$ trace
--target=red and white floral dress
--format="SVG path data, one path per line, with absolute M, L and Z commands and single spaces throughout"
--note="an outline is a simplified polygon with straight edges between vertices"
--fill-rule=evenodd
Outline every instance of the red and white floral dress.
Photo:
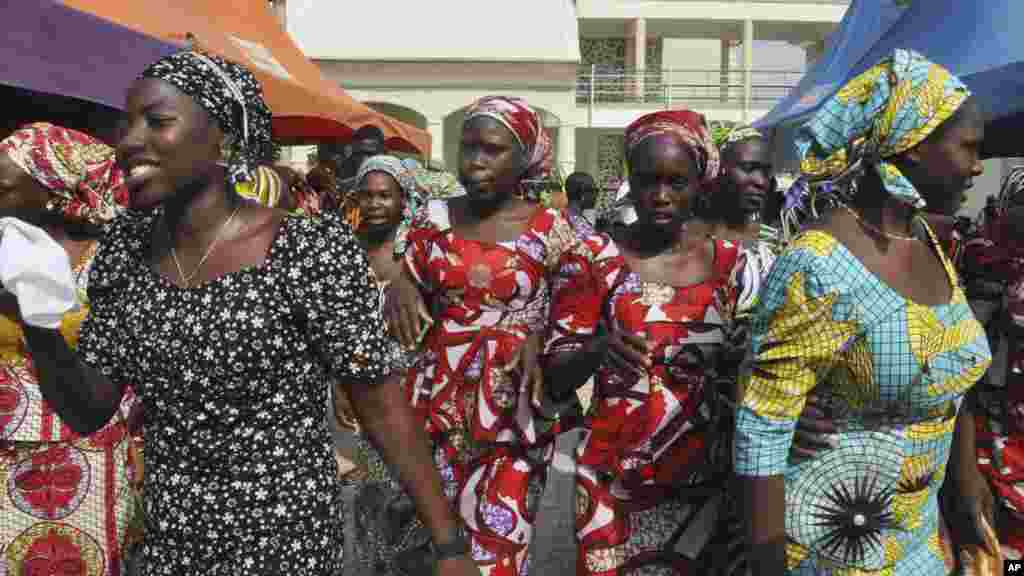
M 616 329 L 644 337 L 655 345 L 653 367 L 642 377 L 604 365 L 598 369 L 593 401 L 585 419 L 584 438 L 577 450 L 576 492 L 577 496 L 576 526 L 578 545 L 577 573 L 581 575 L 625 576 L 644 566 L 658 565 L 665 574 L 698 573 L 692 558 L 698 553 L 709 530 L 688 530 L 686 525 L 717 490 L 713 477 L 725 464 L 718 461 L 710 387 L 716 356 L 723 343 L 727 318 L 731 317 L 736 295 L 729 281 L 740 249 L 728 241 L 714 240 L 714 272 L 706 281 L 684 287 L 643 281 L 631 269 L 614 242 L 602 234 L 585 240 L 587 250 L 565 260 L 552 294 L 552 334 L 547 346 L 547 353 L 575 351 L 591 336 L 602 318 Z
M 475 562 L 491 576 L 513 576 L 527 573 L 528 554 L 537 508 L 543 492 L 558 426 L 543 419 L 531 400 L 519 368 L 519 354 L 528 335 L 547 327 L 549 303 L 549 280 L 557 271 L 561 256 L 579 242 L 564 212 L 539 207 L 520 236 L 511 242 L 489 243 L 461 238 L 448 226 L 447 205 L 442 201 L 430 201 L 408 231 L 405 267 L 428 294 L 436 312 L 415 365 L 407 372 L 406 389 L 413 410 L 422 418 L 434 446 L 434 455 L 447 497 L 452 500 L 466 528 Z

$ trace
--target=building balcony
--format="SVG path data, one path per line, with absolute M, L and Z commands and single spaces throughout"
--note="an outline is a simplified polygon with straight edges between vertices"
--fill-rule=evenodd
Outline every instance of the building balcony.
M 635 72 L 616 67 L 589 66 L 580 68 L 576 84 L 576 105 L 592 108 L 665 108 L 693 106 L 720 108 L 727 107 L 742 108 L 745 104 L 745 74 L 743 70 L 698 69 L 666 69 Z M 750 72 L 750 105 L 759 108 L 770 108 L 797 85 L 805 72 L 797 70 L 773 70 L 755 69 Z

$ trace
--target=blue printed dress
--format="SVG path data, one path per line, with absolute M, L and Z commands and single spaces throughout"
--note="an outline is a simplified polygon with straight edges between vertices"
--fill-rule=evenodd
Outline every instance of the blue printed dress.
M 865 268 L 859 260 L 831 235 L 815 229 L 798 236 L 776 262 L 766 281 L 752 329 L 752 366 L 746 375 L 746 391 L 737 416 L 735 467 L 740 476 L 785 476 L 786 491 L 787 572 L 794 575 L 948 575 L 952 562 L 940 540 L 937 494 L 949 459 L 956 417 L 964 395 L 985 372 L 992 359 L 985 333 L 970 309 L 949 260 L 943 260 L 953 291 L 949 304 L 927 307 L 905 299 Z M 839 446 L 798 464 L 787 460 L 795 426 L 809 392 L 820 397 L 840 425 Z

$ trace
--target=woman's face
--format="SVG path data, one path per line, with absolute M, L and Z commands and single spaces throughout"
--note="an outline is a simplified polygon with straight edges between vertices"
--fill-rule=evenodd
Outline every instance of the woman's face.
M 760 212 L 765 205 L 768 194 L 774 192 L 771 188 L 773 174 L 767 146 L 759 139 L 750 139 L 733 144 L 728 148 L 722 159 L 722 189 L 718 192 L 729 196 L 722 200 L 733 209 L 748 214 Z
M 679 228 L 692 212 L 700 189 L 695 162 L 688 148 L 672 135 L 657 135 L 644 140 L 631 154 L 629 159 L 630 169 L 629 183 L 639 225 L 669 232 Z
M 389 230 L 398 225 L 401 220 L 403 207 L 402 191 L 397 181 L 390 175 L 384 172 L 369 172 L 363 180 L 357 194 L 360 217 L 360 227 L 370 231 L 377 230 Z
M 158 79 L 147 78 L 136 81 L 129 90 L 117 150 L 118 163 L 126 173 L 126 183 L 132 208 L 149 208 L 162 204 L 182 190 L 191 189 L 209 181 L 218 171 L 223 134 L 217 124 L 193 99 L 170 84 Z
M 505 198 L 517 189 L 524 170 L 523 151 L 514 134 L 506 127 L 495 119 L 483 116 L 478 116 L 466 122 L 463 127 L 460 157 L 460 178 L 470 198 L 476 202 L 495 203 Z
M 0 213 L 7 215 L 16 215 L 31 222 L 38 222 L 41 215 L 46 212 L 46 207 L 51 195 L 49 190 L 32 177 L 13 161 L 7 153 L 0 151 Z
M 957 114 L 948 121 L 949 125 L 940 127 L 935 137 L 927 139 L 906 155 L 912 161 L 906 174 L 927 203 L 929 212 L 953 216 L 959 209 L 965 192 L 973 186 L 973 179 L 984 173 L 979 153 L 984 136 L 984 123 L 981 113 L 973 101 L 968 100 Z

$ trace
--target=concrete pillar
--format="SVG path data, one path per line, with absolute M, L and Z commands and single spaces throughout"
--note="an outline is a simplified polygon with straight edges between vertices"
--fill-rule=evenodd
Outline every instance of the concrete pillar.
M 645 94 L 644 87 L 643 74 L 646 68 L 646 21 L 643 17 L 627 21 L 626 56 L 626 64 L 627 72 L 631 72 L 636 75 L 629 94 L 634 97 L 642 100 Z
M 732 39 L 731 35 L 723 35 L 720 41 L 720 101 L 723 103 L 728 103 L 731 80 L 731 60 L 730 55 L 732 43 Z
M 445 163 L 445 146 L 446 144 L 444 136 L 445 132 L 444 127 L 444 118 L 429 120 L 427 128 L 431 136 L 431 160 L 442 163 Z M 450 170 L 452 166 L 445 166 Z
M 752 20 L 748 18 L 743 21 L 743 72 L 744 82 L 742 118 L 744 123 L 750 122 L 750 112 L 752 101 L 752 78 L 753 56 L 753 43 L 754 33 Z
M 271 5 L 272 10 L 283 28 L 287 31 L 286 19 L 287 21 L 287 13 L 286 0 L 273 0 Z

